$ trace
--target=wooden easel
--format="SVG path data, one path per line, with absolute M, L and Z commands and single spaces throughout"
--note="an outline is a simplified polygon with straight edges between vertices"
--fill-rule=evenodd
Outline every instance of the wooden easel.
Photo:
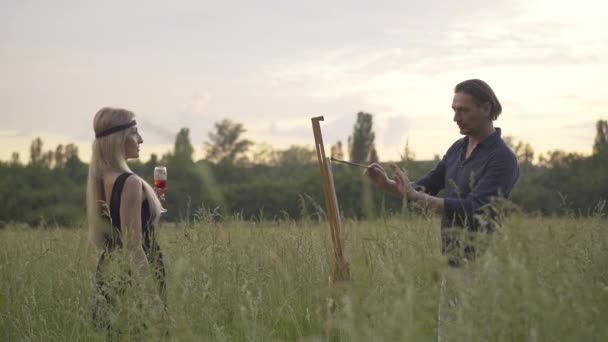
M 338 208 L 338 205 L 330 162 L 329 158 L 326 158 L 320 126 L 320 121 L 324 121 L 323 116 L 311 118 L 317 155 L 321 174 L 321 178 L 326 207 L 327 217 L 330 227 L 330 234 L 333 242 L 335 262 L 334 277 L 334 281 L 344 281 L 350 279 L 349 264 L 344 255 L 344 246 L 342 230 L 342 224 Z

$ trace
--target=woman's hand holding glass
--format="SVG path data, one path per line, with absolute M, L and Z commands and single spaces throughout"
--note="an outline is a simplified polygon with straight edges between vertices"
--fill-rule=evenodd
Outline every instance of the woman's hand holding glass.
M 166 201 L 166 194 L 167 190 L 166 186 L 167 180 L 167 171 L 166 167 L 162 166 L 157 166 L 154 170 L 154 190 L 159 199 L 163 204 L 163 206 Z M 166 209 L 162 209 L 161 212 L 166 212 Z

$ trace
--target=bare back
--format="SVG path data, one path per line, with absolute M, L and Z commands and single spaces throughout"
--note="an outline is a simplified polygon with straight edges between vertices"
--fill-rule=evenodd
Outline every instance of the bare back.
M 108 203 L 106 203 L 109 207 L 110 205 L 109 200 L 111 197 L 112 192 L 114 184 L 116 180 L 123 172 L 121 172 L 111 171 L 102 177 L 104 189 L 104 200 Z M 142 189 L 142 203 L 144 199 L 145 201 L 145 193 L 143 193 L 143 187 Z M 128 191 L 128 189 L 124 190 Z

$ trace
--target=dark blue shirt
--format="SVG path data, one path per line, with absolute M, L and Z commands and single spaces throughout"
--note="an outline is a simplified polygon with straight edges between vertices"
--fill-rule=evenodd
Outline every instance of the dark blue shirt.
M 416 187 L 431 195 L 436 195 L 439 191 L 444 190 L 444 207 L 441 224 L 442 238 L 442 253 L 449 251 L 458 243 L 448 232 L 452 227 L 465 227 L 471 230 L 479 230 L 480 224 L 475 215 L 481 212 L 490 202 L 493 197 L 502 196 L 507 198 L 511 192 L 519 176 L 517 158 L 502 139 L 500 128 L 496 128 L 494 132 L 477 145 L 467 160 L 466 151 L 468 144 L 468 136 L 458 140 L 450 147 L 440 162 L 427 175 L 415 182 Z M 492 231 L 492 226 L 484 227 Z

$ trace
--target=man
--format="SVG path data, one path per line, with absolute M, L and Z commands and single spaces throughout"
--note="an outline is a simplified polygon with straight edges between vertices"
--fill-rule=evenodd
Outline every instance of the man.
M 411 184 L 406 174 L 395 165 L 391 165 L 396 174 L 390 179 L 383 168 L 375 163 L 368 166 L 367 173 L 371 181 L 378 187 L 393 193 L 408 201 L 418 202 L 429 206 L 442 213 L 441 229 L 442 253 L 448 256 L 448 264 L 454 269 L 473 259 L 476 253 L 475 246 L 459 238 L 462 231 L 493 231 L 492 220 L 495 216 L 491 204 L 492 199 L 501 196 L 508 197 L 519 176 L 519 171 L 516 157 L 501 138 L 501 129 L 494 127 L 493 123 L 501 113 L 502 107 L 490 86 L 477 78 L 461 82 L 455 87 L 452 108 L 454 112 L 454 120 L 465 137 L 458 140 L 449 148 L 441 161 L 426 176 Z M 483 213 L 489 213 L 489 220 L 479 220 Z M 471 277 L 465 275 L 463 280 L 454 282 L 467 283 Z M 443 283 L 442 292 L 442 303 L 446 298 Z M 443 198 L 435 196 L 444 189 Z M 457 278 L 463 278 L 463 272 L 457 272 Z M 442 304 L 440 304 L 440 321 L 442 317 Z

